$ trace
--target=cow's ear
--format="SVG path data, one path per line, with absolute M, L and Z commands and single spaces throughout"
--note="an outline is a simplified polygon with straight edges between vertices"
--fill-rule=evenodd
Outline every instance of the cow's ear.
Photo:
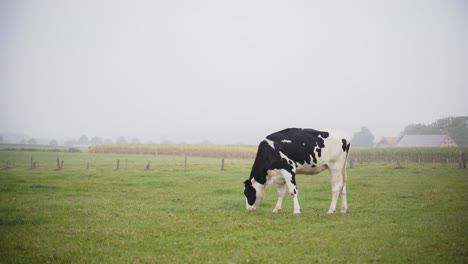
M 250 180 L 246 180 L 244 183 L 244 184 L 247 188 L 247 186 L 252 186 L 252 182 Z

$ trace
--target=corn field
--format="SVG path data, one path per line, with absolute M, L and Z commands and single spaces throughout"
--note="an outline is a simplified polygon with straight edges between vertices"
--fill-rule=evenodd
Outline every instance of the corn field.
M 128 145 L 97 145 L 89 148 L 89 152 L 94 153 L 103 153 L 126 154 L 165 155 L 188 156 L 208 157 L 219 158 L 217 157 L 227 158 L 254 159 L 256 154 L 257 148 L 256 146 L 248 145 L 212 145 L 190 144 L 132 144 Z

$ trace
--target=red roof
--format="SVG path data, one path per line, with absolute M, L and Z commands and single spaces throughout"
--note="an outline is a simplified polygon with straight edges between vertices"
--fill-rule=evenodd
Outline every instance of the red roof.
M 399 140 L 399 138 L 397 137 L 382 137 L 382 138 L 380 142 L 381 144 L 394 145 L 398 144 Z

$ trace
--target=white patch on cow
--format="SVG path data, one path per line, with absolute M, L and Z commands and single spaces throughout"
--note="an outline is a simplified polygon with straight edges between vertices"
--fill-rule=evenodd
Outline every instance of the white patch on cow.
M 285 139 L 280 142 L 287 143 L 292 143 L 292 141 L 290 140 Z
M 287 161 L 288 164 L 292 166 L 296 163 L 288 157 L 283 153 L 280 151 L 279 153 L 281 158 Z
M 267 180 L 266 184 L 270 185 L 275 184 L 284 184 L 285 182 L 283 175 L 281 174 L 282 170 L 274 169 L 272 170 L 268 170 L 267 173 Z
M 310 165 L 308 162 L 304 163 L 305 164 L 296 163 L 296 167 L 297 167 L 296 171 L 299 175 L 300 174 L 314 175 L 319 173 L 326 169 L 327 169 L 327 167 L 322 161 L 320 158 L 318 159 L 316 164 L 313 163 L 313 159 L 311 155 L 309 156 L 311 161 Z
M 265 140 L 270 146 L 271 147 L 274 149 L 275 149 L 274 142 L 272 140 L 266 139 Z

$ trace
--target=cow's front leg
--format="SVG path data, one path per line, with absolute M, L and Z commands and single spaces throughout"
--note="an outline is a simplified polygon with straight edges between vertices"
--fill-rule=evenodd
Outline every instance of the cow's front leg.
M 298 200 L 298 192 L 295 180 L 295 174 L 293 171 L 292 173 L 285 170 L 283 170 L 282 173 L 285 180 L 290 193 L 291 194 L 293 198 L 294 208 L 294 214 L 300 214 L 300 206 Z
M 282 201 L 283 201 L 286 190 L 286 184 L 284 183 L 280 184 L 277 184 L 278 199 L 275 207 L 273 210 L 274 213 L 277 213 L 281 211 L 282 205 Z

